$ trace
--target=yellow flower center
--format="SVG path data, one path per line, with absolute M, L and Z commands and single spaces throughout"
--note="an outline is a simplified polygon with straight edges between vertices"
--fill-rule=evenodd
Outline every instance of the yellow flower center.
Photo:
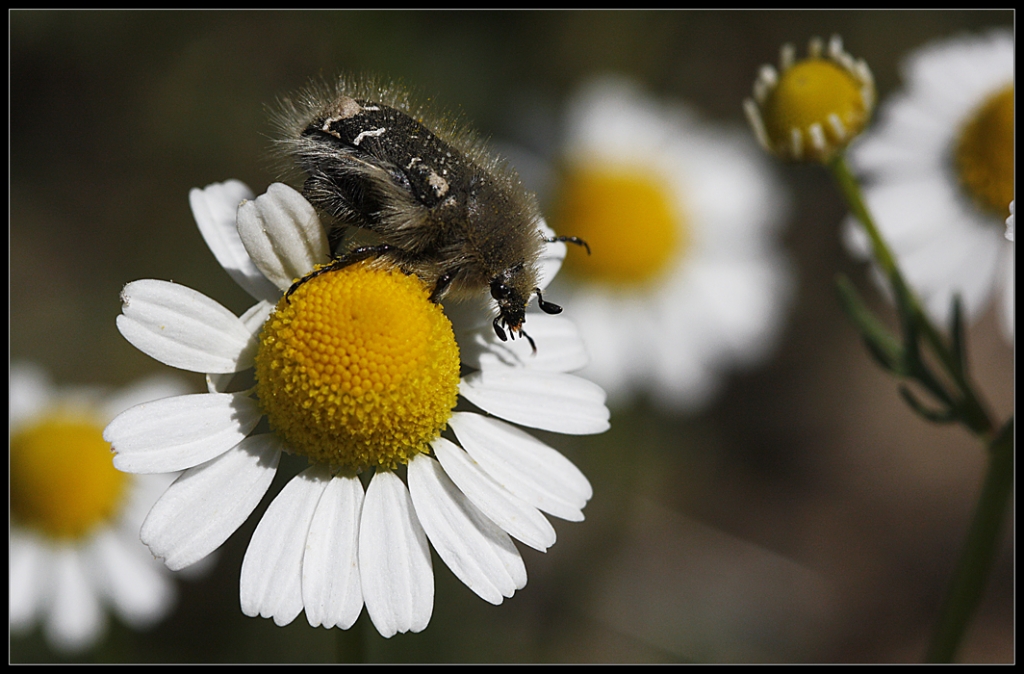
M 371 467 L 391 469 L 408 462 L 416 453 L 429 451 L 427 443 L 438 436 L 446 424 L 457 401 L 459 378 L 459 354 L 450 323 L 439 306 L 429 301 L 429 290 L 419 278 L 393 270 L 376 269 L 365 263 L 316 276 L 301 285 L 289 298 L 283 298 L 263 328 L 256 364 L 257 393 L 272 428 L 282 436 L 290 449 L 315 461 L 354 472 Z
M 825 160 L 863 130 L 870 116 L 870 102 L 865 100 L 863 92 L 864 83 L 839 64 L 825 58 L 810 58 L 793 65 L 782 73 L 776 87 L 768 93 L 762 107 L 764 126 L 771 146 L 780 154 L 792 159 Z M 799 135 L 799 153 L 794 146 L 794 135 Z
M 1014 197 L 1014 88 L 1012 83 L 987 99 L 973 114 L 963 128 L 956 147 L 956 163 L 960 180 L 971 195 L 984 209 L 994 212 L 1004 219 L 1009 216 L 1009 203 Z
M 568 255 L 565 264 L 567 272 L 586 279 L 615 284 L 639 284 L 657 278 L 685 247 L 685 222 L 679 212 L 668 186 L 656 176 L 645 172 L 595 168 L 577 168 L 571 172 L 564 183 L 556 216 L 559 231 L 577 236 L 588 242 L 593 255 Z
M 110 444 L 103 440 L 102 426 L 80 415 L 68 413 L 51 415 L 12 435 L 10 439 L 10 501 L 12 518 L 23 525 L 37 529 L 52 537 L 65 539 L 81 537 L 116 514 L 127 485 L 127 476 L 113 467 Z

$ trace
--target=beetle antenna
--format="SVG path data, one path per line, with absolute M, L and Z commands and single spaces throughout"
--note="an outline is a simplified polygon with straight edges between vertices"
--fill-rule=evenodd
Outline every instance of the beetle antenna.
M 534 288 L 538 299 L 538 305 L 542 311 L 548 314 L 557 314 L 561 313 L 562 309 L 559 305 L 543 300 L 540 288 Z

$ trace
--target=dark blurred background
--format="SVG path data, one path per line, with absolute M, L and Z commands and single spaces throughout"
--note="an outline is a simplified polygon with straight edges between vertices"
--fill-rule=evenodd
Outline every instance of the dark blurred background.
M 893 315 L 839 242 L 845 205 L 821 167 L 778 166 L 795 203 L 784 240 L 798 274 L 797 294 L 780 347 L 766 365 L 728 378 L 724 395 L 701 415 L 669 415 L 643 403 L 613 410 L 611 432 L 589 438 L 544 437 L 581 467 L 595 487 L 583 524 L 555 523 L 560 541 L 546 555 L 524 548 L 529 585 L 498 608 L 479 600 L 435 558 L 436 607 L 425 632 L 383 640 L 363 614 L 351 633 L 310 628 L 302 614 L 287 628 L 244 616 L 238 608 L 238 573 L 255 517 L 227 542 L 207 579 L 182 583 L 179 609 L 154 629 L 140 635 L 116 624 L 87 661 L 331 662 L 335 660 L 489 662 L 919 662 L 981 483 L 984 450 L 960 428 L 931 426 L 907 410 L 892 380 L 875 368 L 837 304 L 832 283 L 837 270 L 850 274 L 885 317 Z M 744 124 L 741 106 L 762 63 L 776 63 L 780 45 L 840 33 L 850 53 L 869 61 L 882 99 L 899 86 L 898 60 L 931 39 L 1014 24 L 1012 11 L 823 12 L 819 11 L 230 12 L 11 11 L 10 19 L 10 358 L 36 360 L 60 382 L 118 384 L 168 369 L 132 348 L 114 328 L 122 285 L 139 278 L 170 279 L 200 290 L 240 314 L 250 303 L 211 256 L 189 214 L 188 189 L 238 177 L 260 194 L 277 176 L 267 154 L 271 132 L 266 106 L 318 75 L 370 72 L 402 80 L 461 114 L 486 136 L 519 141 L 532 118 L 553 118 L 574 84 L 607 70 L 635 77 L 652 93 L 685 100 L 714 122 Z M 1013 536 L 1008 532 L 984 601 L 960 651 L 963 662 L 1013 662 Z M 975 379 L 1002 420 L 1013 408 L 1013 355 L 990 310 L 968 333 Z M 12 662 L 55 660 L 37 631 L 11 642 Z M 554 134 L 531 139 L 538 145 L 558 142 Z M 202 377 L 182 373 L 200 391 Z

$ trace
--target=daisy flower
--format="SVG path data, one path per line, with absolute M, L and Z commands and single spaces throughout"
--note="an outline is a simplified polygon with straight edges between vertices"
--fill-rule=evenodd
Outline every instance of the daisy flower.
M 981 36 L 959 37 L 926 45 L 908 57 L 903 64 L 905 89 L 890 98 L 881 112 L 879 124 L 849 151 L 853 167 L 862 175 L 865 200 L 909 284 L 918 292 L 931 318 L 944 325 L 948 322 L 953 294 L 960 295 L 968 319 L 977 318 L 995 294 L 1002 294 L 1001 318 L 1004 335 L 1013 339 L 1013 246 L 1005 238 L 1005 223 L 1014 192 L 1014 39 L 1011 32 L 999 30 Z M 866 237 L 852 219 L 846 223 L 846 242 L 854 253 L 864 258 L 870 253 Z
M 41 621 L 45 637 L 54 648 L 69 653 L 89 648 L 104 634 L 107 619 L 105 604 L 126 624 L 137 629 L 147 628 L 166 616 L 175 603 L 176 590 L 168 572 L 137 539 L 143 517 L 170 482 L 169 476 L 127 476 L 112 467 L 110 446 L 102 437 L 103 428 L 115 415 L 136 404 L 184 392 L 181 384 L 164 378 L 146 380 L 109 396 L 90 388 L 55 388 L 37 366 L 18 362 L 11 367 L 9 395 L 10 506 L 9 597 L 11 632 L 22 633 Z
M 818 37 L 809 42 L 808 57 L 797 61 L 795 46 L 787 43 L 781 48 L 779 69 L 767 64 L 762 67 L 754 85 L 753 98 L 744 101 L 744 110 L 759 142 L 763 148 L 786 160 L 826 162 L 847 146 L 868 124 L 875 102 L 875 88 L 872 74 L 864 59 L 856 59 L 844 50 L 841 38 L 833 35 L 826 47 Z
M 649 98 L 629 80 L 606 77 L 584 85 L 567 106 L 567 138 L 551 217 L 558 230 L 587 240 L 593 255 L 569 255 L 560 294 L 579 328 L 592 361 L 582 373 L 605 388 L 613 402 L 622 402 L 639 392 L 649 393 L 656 404 L 693 410 L 711 401 L 728 370 L 758 361 L 773 349 L 792 290 L 792 279 L 777 236 L 787 201 L 764 158 L 744 133 L 703 123 L 689 108 Z
M 208 374 L 209 392 L 138 406 L 115 418 L 104 433 L 115 449 L 115 467 L 135 474 L 185 470 L 152 509 L 141 530 L 142 539 L 172 570 L 192 563 L 219 547 L 250 515 L 269 488 L 283 451 L 304 455 L 311 465 L 277 493 L 256 528 L 241 565 L 240 600 L 243 613 L 287 625 L 304 610 L 310 626 L 349 628 L 364 606 L 381 635 L 423 631 L 432 615 L 434 587 L 429 542 L 455 575 L 482 598 L 496 605 L 526 585 L 526 570 L 512 538 L 543 552 L 555 542 L 555 531 L 541 512 L 577 522 L 592 492 L 586 477 L 562 455 L 517 427 L 523 426 L 570 434 L 600 433 L 609 428 L 604 392 L 595 384 L 565 372 L 586 360 L 574 328 L 565 318 L 530 313 L 528 323 L 538 351 L 535 357 L 526 341 L 498 342 L 485 312 L 471 313 L 475 323 L 453 326 L 418 277 L 364 263 L 309 278 L 287 294 L 293 283 L 329 261 L 328 241 L 314 208 L 292 188 L 276 183 L 256 200 L 245 184 L 233 180 L 191 192 L 190 200 L 198 224 L 215 257 L 258 302 L 239 318 L 200 292 L 172 283 L 145 279 L 126 285 L 118 328 L 135 347 L 171 366 Z M 559 267 L 565 244 L 550 245 L 543 273 L 549 278 Z M 256 384 L 232 382 L 250 375 Z

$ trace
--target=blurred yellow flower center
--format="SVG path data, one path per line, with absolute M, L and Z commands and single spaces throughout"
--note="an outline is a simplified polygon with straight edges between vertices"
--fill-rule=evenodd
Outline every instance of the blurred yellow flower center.
M 257 393 L 272 428 L 282 436 L 290 449 L 315 461 L 351 471 L 372 467 L 396 468 L 427 448 L 445 426 L 457 401 L 460 361 L 451 325 L 439 306 L 429 301 L 429 290 L 419 278 L 393 270 L 374 269 L 365 263 L 320 275 L 302 284 L 289 298 L 283 298 L 265 324 L 256 361 Z
M 960 135 L 956 149 L 956 163 L 960 179 L 975 200 L 984 208 L 994 212 L 1004 219 L 1009 215 L 1009 203 L 1014 197 L 1014 88 L 1012 82 L 981 104 L 965 125 Z
M 80 415 L 56 413 L 12 435 L 10 439 L 10 500 L 12 519 L 24 525 L 37 529 L 52 537 L 65 539 L 81 537 L 98 525 L 108 521 L 116 514 L 127 485 L 127 476 L 113 467 L 111 447 L 102 437 L 102 426 Z
M 833 61 L 821 58 L 810 58 L 794 65 L 781 74 L 778 85 L 767 95 L 762 107 L 763 122 L 772 147 L 789 156 L 795 130 L 800 134 L 802 146 L 810 158 L 821 160 L 845 145 L 864 128 L 871 112 L 863 94 L 863 83 L 848 71 Z M 824 150 L 815 149 L 811 131 L 813 125 L 820 129 L 826 145 Z
M 565 266 L 568 273 L 590 280 L 616 284 L 638 284 L 657 278 L 685 246 L 685 224 L 667 185 L 656 176 L 638 171 L 620 171 L 598 168 L 578 168 L 570 173 L 563 186 L 555 219 L 560 232 L 579 237 L 588 242 L 593 255 L 569 255 Z

